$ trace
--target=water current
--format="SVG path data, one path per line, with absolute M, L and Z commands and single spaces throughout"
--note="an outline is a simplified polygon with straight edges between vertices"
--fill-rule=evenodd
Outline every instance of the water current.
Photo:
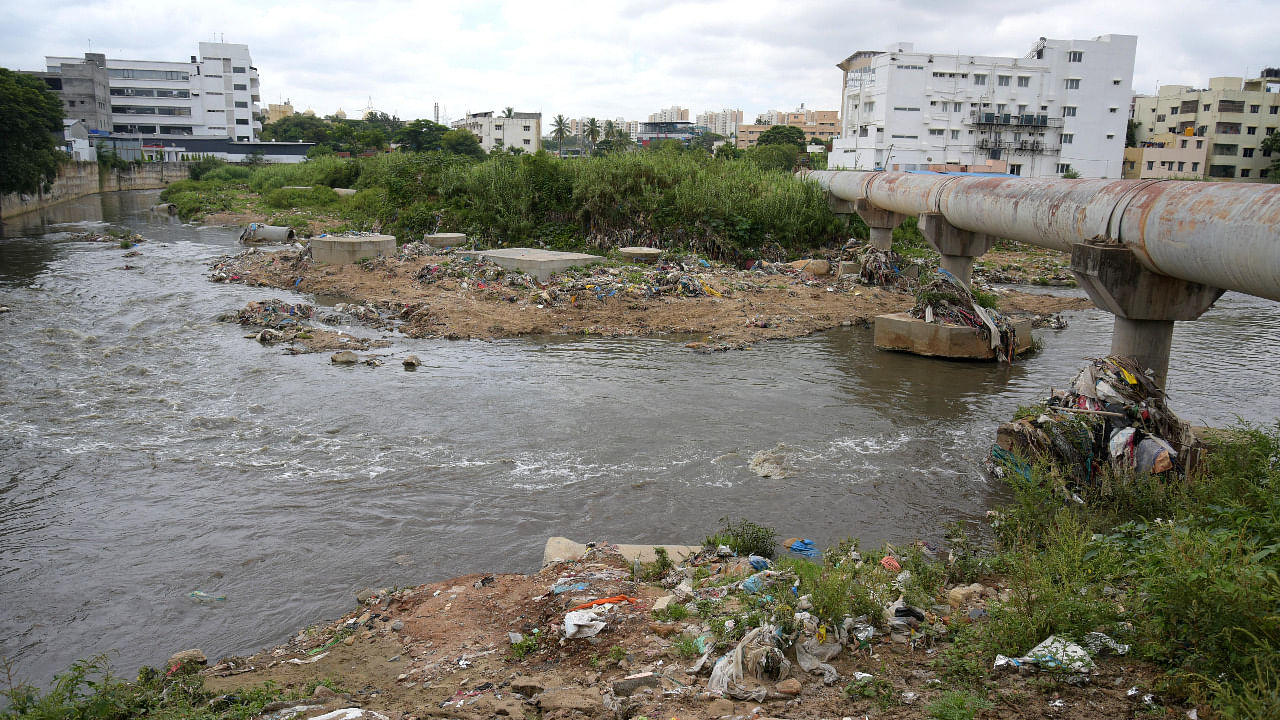
M 379 368 L 330 366 L 327 353 L 292 357 L 242 337 L 243 329 L 213 319 L 258 298 L 315 299 L 284 292 L 208 282 L 208 261 L 236 251 L 236 228 L 196 227 L 147 212 L 155 192 L 98 195 L 11 220 L 0 245 L 0 354 L 0 613 L 0 657 L 14 661 L 20 677 L 42 686 L 75 659 L 106 652 L 122 674 L 191 646 L 214 656 L 253 651 L 348 610 L 359 587 L 415 584 L 472 572 L 536 571 L 548 535 L 627 542 L 699 542 L 724 516 L 745 517 L 824 545 L 852 535 L 867 544 L 940 537 L 949 521 L 980 518 L 1003 494 L 980 470 L 999 422 L 1069 379 L 1086 358 L 1106 354 L 1112 316 L 1096 310 L 1067 313 L 1070 329 L 1038 331 L 1046 351 L 1013 367 L 940 361 L 874 350 L 869 329 L 848 328 L 738 352 L 696 355 L 674 341 L 546 337 L 495 342 L 394 339 L 393 353 L 414 352 L 426 363 L 412 374 L 393 362 Z M 1228 293 L 1199 321 L 1178 324 L 1171 367 L 1173 407 L 1193 423 L 1272 422 L 1280 413 L 1280 370 L 1272 347 L 1280 334 L 1280 304 Z M 106 226 L 125 227 L 148 238 L 134 259 L 114 245 L 71 241 L 73 233 Z M 793 477 L 760 478 L 747 467 L 753 455 L 780 446 Z M 227 600 L 200 604 L 188 596 L 197 589 Z

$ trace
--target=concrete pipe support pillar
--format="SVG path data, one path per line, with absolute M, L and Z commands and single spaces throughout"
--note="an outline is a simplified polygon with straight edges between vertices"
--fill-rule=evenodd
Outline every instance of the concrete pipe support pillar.
M 922 213 L 919 217 L 919 228 L 926 239 L 941 255 L 941 267 L 950 272 L 967 287 L 971 284 L 971 275 L 973 259 L 984 254 L 992 247 L 995 238 L 987 234 L 963 230 L 952 225 L 939 213 Z
M 1220 297 L 1225 290 L 1155 273 L 1140 264 L 1131 251 L 1121 245 L 1095 245 L 1080 243 L 1072 245 L 1071 269 L 1096 306 L 1115 314 L 1111 354 L 1134 359 L 1143 368 L 1151 368 L 1158 386 L 1166 387 L 1174 321 L 1195 320 Z
M 865 199 L 854 200 L 853 206 L 857 213 L 869 227 L 871 245 L 880 250 L 890 250 L 892 246 L 892 231 L 906 219 L 906 215 L 883 209 L 873 205 Z

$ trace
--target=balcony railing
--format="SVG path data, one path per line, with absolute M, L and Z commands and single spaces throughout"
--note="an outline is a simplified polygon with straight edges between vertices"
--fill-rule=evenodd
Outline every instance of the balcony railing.
M 977 125 L 992 125 L 1030 127 L 1048 127 L 1059 128 L 1063 126 L 1063 119 L 1051 117 L 1044 114 L 1022 114 L 994 113 L 975 111 L 970 111 L 970 123 Z

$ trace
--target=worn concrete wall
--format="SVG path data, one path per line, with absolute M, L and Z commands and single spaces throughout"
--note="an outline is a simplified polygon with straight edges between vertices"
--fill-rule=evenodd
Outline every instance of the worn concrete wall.
M 172 182 L 187 178 L 189 163 L 172 162 L 143 164 L 121 171 L 108 171 L 101 177 L 97 163 L 69 163 L 63 166 L 49 192 L 30 195 L 12 194 L 0 197 L 0 219 L 12 217 L 24 213 L 48 207 L 63 201 L 81 197 L 99 192 L 163 188 Z

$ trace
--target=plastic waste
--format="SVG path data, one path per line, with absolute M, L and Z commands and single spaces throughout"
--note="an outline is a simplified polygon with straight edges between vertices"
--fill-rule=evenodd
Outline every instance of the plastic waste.
M 711 693 L 738 699 L 749 699 L 759 703 L 767 696 L 767 689 L 760 681 L 775 681 L 790 674 L 791 663 L 777 646 L 774 634 L 776 628 L 771 625 L 763 625 L 750 631 L 733 650 L 718 660 L 713 668 L 707 687 Z
M 785 542 L 788 551 L 809 558 L 816 558 L 821 557 L 821 552 L 816 546 L 812 540 L 806 538 L 804 539 L 790 539 Z
M 588 638 L 597 634 L 606 626 L 606 622 L 602 621 L 596 613 L 591 611 L 571 611 L 564 616 L 564 629 L 565 637 L 571 639 Z
M 589 588 L 589 584 L 584 582 L 569 584 L 567 583 L 554 585 L 552 589 L 553 593 L 558 595 L 567 592 L 577 592 L 585 590 Z
M 222 602 L 227 600 L 226 596 L 217 595 L 213 595 L 200 590 L 190 592 L 188 597 L 199 602 Z
M 997 668 L 1007 667 L 1016 668 L 1033 665 L 1043 670 L 1062 671 L 1073 673 L 1085 673 L 1094 669 L 1096 665 L 1085 648 L 1064 638 L 1054 635 L 1047 638 L 1021 657 L 1013 658 L 998 654 L 992 667 Z
M 767 570 L 756 573 L 742 581 L 741 586 L 744 591 L 754 594 L 760 592 L 771 578 L 777 575 L 776 571 Z
M 758 571 L 761 570 L 765 570 L 771 567 L 771 562 L 766 558 L 753 554 L 748 557 L 748 561 L 752 568 Z

